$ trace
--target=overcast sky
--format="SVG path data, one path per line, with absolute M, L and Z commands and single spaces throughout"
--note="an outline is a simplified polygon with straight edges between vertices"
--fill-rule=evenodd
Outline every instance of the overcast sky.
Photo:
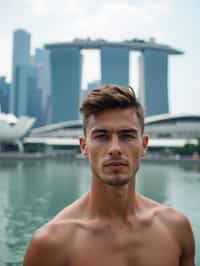
M 170 57 L 169 64 L 169 92 L 170 108 L 172 113 L 196 113 L 200 114 L 200 0 L 183 1 L 179 0 L 111 0 L 107 1 L 103 0 L 100 1 L 88 0 L 0 0 L 0 76 L 6 75 L 10 81 L 12 54 L 12 37 L 13 31 L 19 28 L 25 29 L 31 33 L 32 53 L 36 47 L 42 47 L 46 43 L 69 41 L 75 38 L 101 38 L 116 41 L 121 41 L 125 39 L 139 38 L 147 40 L 151 37 L 155 37 L 158 42 L 170 45 L 185 52 L 184 56 L 176 56 Z M 84 72 L 84 80 L 92 80 L 98 78 L 99 70 L 98 52 L 86 53 Z M 133 76 L 138 72 L 134 71 L 135 67 L 131 67 L 132 72 L 130 83 L 137 86 L 137 78 Z M 136 55 L 132 54 L 133 64 L 135 64 Z

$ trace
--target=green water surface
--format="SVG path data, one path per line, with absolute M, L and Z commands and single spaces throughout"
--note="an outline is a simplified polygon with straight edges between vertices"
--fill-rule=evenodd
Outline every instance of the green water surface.
M 25 250 L 34 230 L 46 222 L 51 218 L 60 210 L 79 197 L 89 189 L 90 178 L 88 161 L 69 159 L 15 161 L 0 161 L 0 266 L 17 266 L 22 265 L 23 258 Z M 200 265 L 200 167 L 200 163 L 169 163 L 153 162 L 155 163 L 144 162 L 137 176 L 137 190 L 149 197 L 160 202 L 176 208 L 188 216 L 192 225 L 196 241 L 196 266 Z

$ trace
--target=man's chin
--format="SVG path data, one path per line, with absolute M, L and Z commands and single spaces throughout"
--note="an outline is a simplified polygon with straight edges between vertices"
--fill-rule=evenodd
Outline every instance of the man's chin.
M 108 178 L 107 176 L 107 178 L 103 178 L 99 177 L 101 181 L 105 184 L 106 184 L 110 186 L 123 186 L 127 185 L 130 181 L 130 178 L 124 178 L 118 177 L 120 178 L 112 177 Z
M 107 185 L 115 187 L 122 187 L 128 184 L 129 183 L 129 179 L 127 182 L 126 180 L 114 181 L 110 180 L 112 181 L 107 182 Z

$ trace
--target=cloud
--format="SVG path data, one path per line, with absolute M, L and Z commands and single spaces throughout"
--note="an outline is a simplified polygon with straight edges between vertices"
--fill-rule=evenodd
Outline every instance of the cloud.
M 195 78 L 199 76 L 194 71 L 199 69 L 199 63 L 198 59 L 199 52 L 198 45 L 199 41 L 198 28 L 199 17 L 197 5 L 192 0 L 183 6 L 181 1 L 177 0 L 111 0 L 107 1 L 81 0 L 9 0 L 2 2 L 2 5 L 0 11 L 0 56 L 1 60 L 0 69 L 0 75 L 5 74 L 7 77 L 11 71 L 12 49 L 12 34 L 15 29 L 19 28 L 23 28 L 30 32 L 32 37 L 32 48 L 41 47 L 47 43 L 68 41 L 77 38 L 102 38 L 110 40 L 120 40 L 136 38 L 147 39 L 153 36 L 159 42 L 168 43 L 184 49 L 187 53 L 179 59 L 182 62 L 177 67 L 176 64 L 178 58 L 174 59 L 173 66 L 172 85 L 170 91 L 176 93 L 183 95 L 184 87 L 190 88 L 190 94 L 193 98 L 197 90 Z M 187 62 L 187 58 L 191 58 L 191 62 Z M 180 65 L 183 66 L 180 72 Z M 184 81 L 181 77 L 184 76 Z M 194 98 L 199 100 L 199 97 Z
M 115 39 L 132 38 L 136 36 L 150 36 L 155 33 L 159 31 L 159 27 L 157 21 L 159 17 L 163 14 L 167 12 L 165 7 L 161 6 L 148 5 L 147 7 L 134 5 L 127 2 L 116 1 L 115 4 L 111 1 L 106 4 L 101 6 L 100 11 L 96 13 L 87 12 L 87 16 L 80 16 L 80 19 L 75 22 L 74 26 L 74 30 L 78 36 L 84 37 L 91 36 L 102 38 Z
M 73 29 L 68 31 L 80 32 L 86 35 L 92 34 L 97 35 L 113 35 L 113 32 L 118 32 L 123 34 L 126 29 L 134 32 L 141 27 L 144 30 L 156 25 L 158 18 L 165 15 L 169 15 L 172 3 L 172 0 L 167 0 L 163 1 L 159 0 L 146 0 L 141 3 L 137 1 L 124 1 L 118 0 L 102 1 L 84 0 L 86 1 L 76 0 L 56 0 L 58 1 L 50 0 L 26 0 L 29 5 L 29 9 L 33 16 L 48 17 L 49 22 L 51 19 L 51 27 L 53 28 L 57 25 L 56 18 L 59 21 L 65 21 L 66 27 Z
M 143 1 L 135 0 L 115 0 L 103 1 L 83 0 L 85 1 L 77 0 L 21 0 L 17 1 L 7 0 L 4 4 L 0 14 L 0 30 L 1 28 L 0 38 L 4 43 L 4 47 L 7 47 L 6 54 L 9 54 L 8 48 L 11 44 L 6 44 L 6 40 L 12 38 L 12 32 L 17 28 L 24 28 L 32 34 L 32 47 L 42 46 L 46 43 L 53 42 L 59 42 L 71 40 L 75 38 L 84 38 L 88 37 L 95 38 L 104 38 L 110 40 L 120 40 L 137 37 L 142 38 L 154 36 L 158 38 L 163 36 L 158 23 L 161 16 L 170 14 L 171 4 L 172 0 L 147 0 Z M 4 33 L 8 38 L 2 37 Z M 4 62 L 7 60 L 2 58 Z M 3 55 L 5 59 L 5 52 Z
M 49 15 L 51 10 L 50 9 L 49 4 L 48 6 L 48 1 L 46 0 L 37 0 L 31 1 L 33 0 L 28 0 L 27 3 L 32 11 L 34 15 L 39 16 Z

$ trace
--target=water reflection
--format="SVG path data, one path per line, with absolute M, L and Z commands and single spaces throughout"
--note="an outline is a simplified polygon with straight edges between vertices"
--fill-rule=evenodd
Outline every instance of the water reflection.
M 178 164 L 180 168 L 181 168 L 185 171 L 200 173 L 200 161 L 198 162 L 181 162 Z
M 142 164 L 146 165 L 163 166 L 169 166 L 170 168 L 173 167 L 181 169 L 185 171 L 195 172 L 200 173 L 200 161 L 190 160 L 186 161 L 188 160 L 182 161 L 184 160 L 169 160 L 171 161 L 161 160 L 162 161 L 157 160 L 157 161 L 146 160 L 142 162 L 144 163 Z
M 90 181 L 88 163 L 87 161 L 67 159 L 58 159 L 60 160 L 26 161 L 0 162 L 0 218 L 1 222 L 0 229 L 0 266 L 11 265 L 21 265 L 25 249 L 35 229 L 42 225 L 56 214 L 60 210 L 76 199 L 88 190 Z M 189 216 L 192 222 L 196 239 L 200 239 L 199 195 L 200 179 L 200 173 L 199 166 L 178 164 L 154 164 L 144 162 L 138 174 L 137 179 L 137 190 L 148 197 L 175 207 Z M 200 254 L 200 248 L 197 242 L 197 249 Z M 196 260 L 200 263 L 198 255 Z
M 155 165 L 151 164 L 147 164 L 143 163 L 141 168 L 137 176 L 137 190 L 143 194 L 144 195 L 161 203 L 165 203 L 167 202 L 168 188 L 168 179 L 170 172 L 167 166 L 165 165 L 159 165 L 155 167 Z

